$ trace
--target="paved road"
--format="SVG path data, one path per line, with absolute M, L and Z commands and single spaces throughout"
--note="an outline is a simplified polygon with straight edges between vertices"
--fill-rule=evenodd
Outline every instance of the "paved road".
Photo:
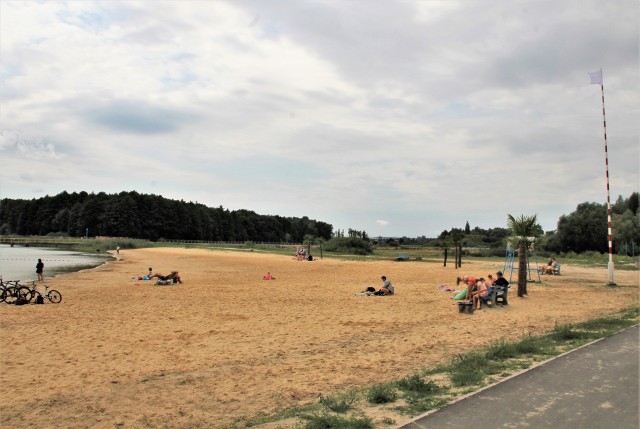
M 636 429 L 640 428 L 639 415 L 640 402 L 639 393 L 640 342 L 639 327 L 635 326 L 615 335 L 564 355 L 531 370 L 470 396 L 434 413 L 420 417 L 398 427 L 406 429 L 472 428 L 477 429 L 510 428 L 597 429 Z

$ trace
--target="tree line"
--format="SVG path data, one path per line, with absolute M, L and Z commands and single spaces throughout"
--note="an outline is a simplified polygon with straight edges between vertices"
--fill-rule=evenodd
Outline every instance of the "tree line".
M 585 202 L 578 204 L 576 210 L 567 215 L 563 215 L 559 218 L 556 230 L 544 232 L 538 224 L 532 225 L 529 234 L 538 237 L 535 243 L 536 250 L 555 254 L 571 252 L 580 253 L 591 251 L 602 253 L 608 253 L 608 232 L 607 203 Z M 620 196 L 612 205 L 612 224 L 614 252 L 619 253 L 631 252 L 630 247 L 635 243 L 637 255 L 640 242 L 640 221 L 639 196 L 637 192 L 626 198 Z M 505 241 L 512 233 L 511 228 L 502 228 L 482 229 L 478 227 L 471 229 L 467 221 L 465 228 L 453 228 L 443 231 L 438 238 L 442 245 L 461 245 L 467 247 L 487 247 L 491 249 L 504 249 Z
M 116 194 L 77 192 L 69 193 L 65 191 L 57 195 L 28 200 L 7 198 L 0 200 L 0 235 L 57 235 L 74 237 L 95 236 L 131 237 L 156 241 L 164 239 L 215 241 L 227 241 L 282 242 L 301 243 L 307 235 L 328 240 L 332 237 L 333 225 L 304 217 L 286 217 L 275 215 L 261 215 L 249 210 L 239 210 L 231 211 L 222 207 L 212 208 L 199 203 L 171 200 L 158 195 L 140 194 L 136 192 L 123 192 Z
M 331 224 L 303 217 L 285 217 L 274 215 L 260 215 L 248 210 L 231 211 L 222 207 L 213 208 L 197 203 L 173 200 L 157 195 L 140 194 L 134 191 L 116 194 L 76 192 L 64 193 L 30 200 L 16 199 L 0 199 L 0 235 L 60 235 L 73 237 L 92 236 L 106 236 L 140 238 L 155 241 L 163 239 L 218 241 L 239 241 L 301 243 L 310 238 L 326 240 L 344 238 L 361 240 L 376 245 L 413 245 L 456 248 L 461 246 L 489 249 L 499 255 L 503 251 L 507 237 L 512 234 L 509 229 L 500 227 L 485 229 L 470 226 L 468 221 L 463 228 L 453 228 L 444 231 L 436 238 L 419 237 L 413 238 L 370 238 L 366 232 L 353 229 L 334 231 Z M 556 253 L 596 251 L 602 253 L 608 252 L 607 204 L 585 202 L 578 205 L 574 212 L 561 216 L 554 231 L 536 231 L 536 249 L 543 252 Z M 624 199 L 621 195 L 612 205 L 612 220 L 614 251 L 621 254 L 633 244 L 640 245 L 640 215 L 638 192 Z

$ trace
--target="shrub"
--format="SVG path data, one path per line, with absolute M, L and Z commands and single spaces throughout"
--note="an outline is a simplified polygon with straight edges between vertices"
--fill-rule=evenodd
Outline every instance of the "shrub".
M 367 394 L 367 399 L 369 402 L 374 404 L 389 403 L 396 401 L 398 396 L 397 391 L 391 386 L 387 384 L 376 384 L 370 388 Z
M 368 255 L 373 253 L 373 247 L 371 243 L 360 238 L 354 237 L 335 237 L 325 243 L 324 248 L 326 251 L 333 252 L 350 254 L 361 255 Z
M 397 384 L 398 388 L 404 391 L 409 392 L 422 393 L 420 394 L 430 393 L 434 393 L 439 392 L 440 388 L 437 384 L 430 380 L 426 383 L 420 375 L 414 374 L 398 381 Z
M 343 413 L 352 408 L 353 404 L 356 402 L 356 395 L 355 391 L 351 391 L 340 395 L 334 395 L 323 398 L 320 399 L 320 404 L 324 406 L 330 410 L 339 413 Z

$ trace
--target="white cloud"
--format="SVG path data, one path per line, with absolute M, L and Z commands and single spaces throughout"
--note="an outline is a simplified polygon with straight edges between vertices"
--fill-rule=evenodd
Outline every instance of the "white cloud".
M 51 2 L 0 2 L 0 100 L 0 154 L 5 162 L 0 197 L 27 198 L 73 190 L 116 192 L 133 189 L 235 209 L 245 208 L 264 213 L 313 217 L 341 228 L 364 230 L 370 235 L 435 235 L 454 226 L 505 226 L 506 213 L 537 213 L 547 229 L 555 228 L 555 221 L 582 201 L 604 200 L 601 99 L 597 86 L 590 86 L 587 72 L 604 68 L 612 193 L 627 195 L 638 189 L 638 37 L 637 4 L 630 0 L 604 4 L 593 1 L 492 2 L 462 0 L 450 2 L 298 2 L 295 7 L 279 2 Z M 38 187 L 20 171 L 39 169 Z M 55 159 L 55 166 L 46 168 L 46 159 Z

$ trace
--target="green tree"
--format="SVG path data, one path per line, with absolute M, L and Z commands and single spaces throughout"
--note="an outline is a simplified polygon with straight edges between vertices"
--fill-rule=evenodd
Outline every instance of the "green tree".
M 579 253 L 586 251 L 596 251 L 603 253 L 608 252 L 607 227 L 607 209 L 606 204 L 590 203 L 586 202 L 578 205 L 575 211 L 567 215 L 562 215 L 558 222 L 555 236 L 549 239 L 546 249 L 556 253 L 573 251 Z
M 527 295 L 527 250 L 532 239 L 541 236 L 543 231 L 541 227 L 537 222 L 537 215 L 527 217 L 523 215 L 517 218 L 508 213 L 508 227 L 512 234 L 518 245 L 518 289 L 517 296 L 520 297 Z
M 617 252 L 620 253 L 624 248 L 625 243 L 631 244 L 633 241 L 637 244 L 640 243 L 640 212 L 635 216 L 629 208 L 625 212 L 619 215 L 614 215 L 612 221 L 613 239 L 617 247 Z
M 138 210 L 134 199 L 127 194 L 123 193 L 117 196 L 113 196 L 105 207 L 100 217 L 100 229 L 104 235 L 110 236 L 129 237 L 135 237 L 139 235 L 140 229 L 140 223 L 138 217 Z
M 68 229 L 69 223 L 70 213 L 69 209 L 65 208 L 56 213 L 51 223 L 53 233 L 54 232 L 63 232 L 68 233 Z
M 356 237 L 336 237 L 329 240 L 324 247 L 327 251 L 360 255 L 367 255 L 373 253 L 373 247 L 371 243 L 360 238 Z

